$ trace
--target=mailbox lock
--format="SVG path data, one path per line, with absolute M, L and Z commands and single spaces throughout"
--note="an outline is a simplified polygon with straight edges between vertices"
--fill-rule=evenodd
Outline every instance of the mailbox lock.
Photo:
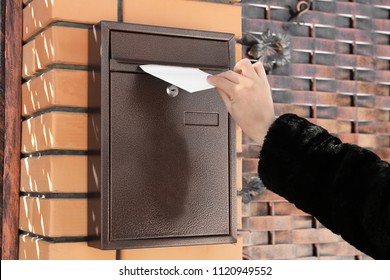
M 171 97 L 176 97 L 179 93 L 179 88 L 173 85 L 169 85 L 166 90 L 167 94 Z

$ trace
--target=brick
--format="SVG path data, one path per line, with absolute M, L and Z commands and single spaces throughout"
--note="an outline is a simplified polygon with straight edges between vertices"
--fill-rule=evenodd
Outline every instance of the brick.
M 390 111 L 388 110 L 384 110 L 378 109 L 376 112 L 376 119 L 377 121 L 381 121 L 388 122 L 390 119 Z
M 379 32 L 384 33 L 388 34 L 388 32 L 390 29 L 390 24 L 388 20 L 386 19 L 372 19 L 373 25 L 373 29 L 377 31 L 375 32 L 381 31 Z M 387 1 L 387 7 L 389 3 Z
M 81 23 L 93 24 L 103 20 L 117 21 L 118 0 L 85 0 L 81 1 L 77 0 L 34 0 L 23 9 L 23 40 L 27 40 L 27 39 L 41 30 L 49 24 L 56 21 L 76 22 Z
M 292 236 L 292 232 L 294 231 L 288 230 L 284 231 L 277 231 L 273 233 L 273 243 L 276 244 L 289 244 L 293 243 Z
M 345 120 L 356 121 L 354 120 L 365 121 L 375 121 L 376 116 L 375 113 L 376 113 L 374 109 L 369 108 L 349 107 L 340 106 L 338 109 L 337 115 L 338 119 Z
M 298 50 L 296 51 L 302 52 L 315 49 L 314 47 L 315 43 L 316 43 L 314 39 L 310 38 L 303 38 L 306 40 L 302 40 L 302 37 L 292 36 L 291 37 L 290 42 L 292 50 Z M 321 39 L 317 39 L 325 42 L 330 42 L 330 40 Z M 334 41 L 331 47 L 333 50 L 334 46 Z M 322 45 L 320 44 L 319 44 L 320 46 Z
M 236 152 L 238 153 L 242 152 L 242 133 L 243 133 L 241 128 L 237 125 L 236 126 Z
M 23 54 L 22 55 L 22 76 L 25 77 L 31 76 L 35 73 L 37 68 L 36 64 L 35 53 L 36 53 L 35 40 L 33 40 L 24 45 L 22 49 Z
M 353 256 L 348 256 L 344 257 L 345 256 L 339 256 L 335 255 L 337 256 L 332 256 L 318 257 L 314 256 L 304 257 L 298 257 L 294 260 L 303 260 L 307 261 L 308 260 L 355 260 L 357 259 Z
M 383 109 L 390 108 L 390 96 L 375 96 L 375 107 Z
M 352 126 L 351 122 L 347 121 L 337 121 L 338 127 L 338 133 L 346 133 L 351 132 L 351 128 Z
M 239 156 L 236 160 L 236 186 L 238 191 L 242 190 L 242 158 L 239 158 Z
M 236 35 L 236 38 L 241 38 L 241 7 L 237 5 L 222 5 L 214 3 L 200 2 L 195 1 L 159 0 L 145 0 L 141 1 L 123 0 L 123 21 L 131 23 L 191 29 L 209 31 L 232 33 Z M 241 59 L 242 53 L 241 45 L 236 45 L 236 60 Z
M 243 246 L 247 246 L 250 245 L 250 232 L 248 231 L 240 231 L 239 235 L 243 240 Z
M 77 107 L 87 108 L 88 104 L 88 71 L 78 71 L 54 69 L 26 82 L 22 86 L 22 116 L 30 115 L 38 111 L 46 109 L 54 106 Z
M 20 197 L 20 209 L 19 228 L 24 231 L 33 233 L 41 236 L 54 237 L 87 236 L 87 199 L 69 199 L 39 198 L 24 196 Z
M 358 140 L 356 139 L 358 139 L 358 135 L 357 134 L 347 133 L 340 133 L 338 136 L 338 137 L 342 142 L 346 143 L 357 144 Z
M 379 139 L 377 139 L 376 135 L 364 134 L 358 134 L 358 140 L 357 145 L 361 146 L 362 147 L 369 148 L 373 148 L 378 146 Z
M 337 54 L 336 57 L 335 62 L 335 66 L 340 67 L 356 67 L 373 69 L 374 67 L 374 61 L 372 57 L 360 55 L 346 54 Z
M 23 192 L 34 192 L 47 193 L 51 192 L 56 193 L 87 193 L 87 156 L 62 155 L 58 156 L 50 155 L 52 156 L 33 157 L 29 157 L 21 159 L 21 179 L 20 190 Z
M 32 41 L 27 44 L 22 50 L 27 53 L 23 55 L 23 70 L 22 75 L 24 78 L 28 78 L 36 73 L 45 69 L 54 64 L 87 65 L 88 63 L 88 29 L 64 27 L 65 26 L 52 26 L 41 33 Z M 34 56 L 30 57 L 32 53 Z
M 386 160 L 386 161 L 390 162 L 390 148 L 378 148 L 373 150 L 382 160 Z
M 357 109 L 356 107 L 352 107 L 340 106 L 337 109 L 337 119 L 343 120 L 347 120 L 354 121 L 357 119 Z
M 236 209 L 237 216 L 236 214 L 237 224 L 237 229 L 241 229 L 242 227 L 242 198 L 241 196 L 237 196 L 236 199 Z
M 252 201 L 255 202 L 268 202 L 270 201 L 277 202 L 275 201 L 284 202 L 287 201 L 282 197 L 278 195 L 267 189 L 266 189 L 261 193 L 262 194 L 258 196 Z
M 386 70 L 381 70 L 383 71 L 378 71 L 374 72 L 376 73 L 376 82 L 379 83 L 388 84 L 388 82 L 390 79 L 390 71 Z
M 263 231 L 247 231 L 249 232 L 240 231 L 240 235 L 242 235 L 243 239 L 243 245 L 245 246 L 265 244 L 270 244 L 270 238 L 269 232 Z
M 27 235 L 20 235 L 19 240 L 19 259 L 22 260 L 116 260 L 116 250 L 100 250 L 88 246 L 87 242 L 56 243 L 45 241 L 41 238 L 32 237 Z
M 359 107 L 370 108 L 374 107 L 375 103 L 375 96 L 373 95 L 359 95 L 355 97 L 351 97 L 351 98 L 355 98 L 356 101 L 355 106 Z
M 193 1 L 159 0 L 145 0 L 141 1 L 123 0 L 123 21 L 132 23 L 153 25 L 210 31 L 233 33 L 239 38 L 241 37 L 241 7 L 233 5 L 221 5 L 213 3 L 209 3 Z
M 375 109 L 367 108 L 358 108 L 357 111 L 357 119 L 360 121 L 375 121 Z
M 243 58 L 242 55 L 242 45 L 238 44 L 237 43 L 235 47 L 236 49 L 235 55 L 236 59 L 236 63 L 237 62 Z
M 80 28 L 72 28 L 60 26 L 53 26 L 40 34 L 36 39 L 37 59 L 41 60 L 41 69 L 45 69 L 49 64 L 65 64 L 88 65 L 88 30 Z
M 359 133 L 368 134 L 385 134 L 390 135 L 390 122 L 359 122 L 358 125 L 358 131 Z
M 316 118 L 318 119 L 308 119 L 312 122 L 328 130 L 329 133 L 337 134 L 338 133 L 350 133 L 351 131 L 351 122 L 349 121 L 345 121 L 329 119 L 322 119 Z
M 335 106 L 319 106 L 315 108 L 316 110 L 317 118 L 324 119 L 337 119 L 337 107 Z
M 257 217 L 252 217 L 244 218 L 243 221 L 243 229 L 247 228 L 253 230 L 271 231 L 284 230 L 292 229 L 292 220 L 291 216 L 255 216 Z
M 271 88 L 275 89 L 274 88 L 286 90 L 289 90 L 293 88 L 293 80 L 296 80 L 292 78 L 293 77 L 278 75 L 270 75 L 270 73 L 267 77 L 269 83 L 271 87 Z
M 287 202 L 276 202 L 273 207 L 274 215 L 278 216 L 279 215 L 283 216 L 284 215 L 291 215 L 308 216 L 308 214 L 297 208 L 296 207 L 295 205 Z
M 274 103 L 275 114 L 276 116 L 280 116 L 287 113 L 293 113 L 298 115 L 302 117 L 309 117 L 310 115 L 311 107 L 302 105 L 290 104 Z
M 390 65 L 390 61 L 389 60 L 390 58 L 387 58 L 387 59 L 383 57 L 380 58 L 376 57 L 376 61 L 375 68 L 377 70 L 388 70 Z
M 353 103 L 354 105 L 354 97 L 353 95 L 345 94 L 337 94 L 337 106 L 342 107 L 347 107 L 352 106 Z
M 390 50 L 390 46 L 388 45 L 376 45 L 374 46 L 375 50 L 376 56 L 379 57 L 386 59 L 389 59 Z
M 375 85 L 375 84 L 370 82 L 356 81 L 356 87 L 357 93 L 368 94 L 376 94 Z
M 323 119 L 318 119 L 312 120 L 310 119 L 308 120 L 326 129 L 330 133 L 337 133 L 338 131 L 338 124 L 337 120 Z
M 312 224 L 311 216 L 255 216 L 253 217 L 243 217 L 243 229 L 249 229 L 259 231 L 276 231 L 297 229 L 306 228 L 310 228 Z
M 275 245 L 265 245 L 253 246 L 245 248 L 244 253 L 245 253 L 250 256 L 254 259 L 258 260 L 267 259 L 274 259 L 278 260 L 283 259 L 292 259 L 297 257 L 297 246 L 292 244 L 277 244 Z
M 362 253 L 352 246 L 346 242 L 342 241 L 338 242 L 318 245 L 318 251 L 320 256 L 331 256 L 335 255 L 340 256 L 352 256 L 361 255 Z
M 257 173 L 258 168 L 258 164 L 259 160 L 258 158 L 253 159 L 243 158 L 242 163 L 242 167 L 244 172 L 250 172 Z
M 248 144 L 243 144 L 243 150 L 242 157 L 247 158 L 253 158 L 257 159 L 259 158 L 259 154 L 261 149 L 261 146 L 256 143 L 252 143 Z
M 347 143 L 355 144 L 362 147 L 367 148 L 373 148 L 378 146 L 378 140 L 376 135 L 364 134 L 360 134 L 342 133 L 338 135 L 338 136 L 342 142 Z
M 241 260 L 242 256 L 242 239 L 240 236 L 235 244 L 223 244 L 211 245 L 193 246 L 171 247 L 160 248 L 138 249 L 120 250 L 119 256 L 121 260 L 195 260 Z
M 390 147 L 390 136 L 389 138 L 390 133 L 388 129 L 383 135 L 377 135 L 376 137 L 377 147 Z
M 245 214 L 243 216 L 247 217 L 252 216 L 265 216 L 269 214 L 269 209 L 268 204 L 270 203 L 262 202 L 255 202 L 251 201 L 251 203 L 245 204 L 243 206 L 243 210 Z
M 335 68 L 331 66 L 318 65 L 302 64 L 295 64 L 296 66 L 291 68 L 292 73 L 291 74 L 292 76 L 301 77 L 318 77 L 330 79 L 335 79 Z
M 307 104 L 314 104 L 316 101 L 316 95 L 309 91 L 291 91 L 287 89 L 283 89 L 281 90 L 273 90 L 272 93 L 273 101 L 276 103 L 288 103 Z
M 340 28 L 340 27 L 335 29 L 335 39 L 338 41 L 357 41 L 366 43 L 370 43 L 370 37 L 371 39 L 370 32 L 372 31 L 363 30 L 348 28 Z
M 297 244 L 302 244 L 323 243 L 327 243 L 338 242 L 342 240 L 341 236 L 336 235 L 329 230 L 324 228 L 322 229 L 301 229 L 292 231 L 292 243 Z
M 50 112 L 27 120 L 22 122 L 22 153 L 28 153 L 53 149 L 70 150 L 87 150 L 87 113 Z

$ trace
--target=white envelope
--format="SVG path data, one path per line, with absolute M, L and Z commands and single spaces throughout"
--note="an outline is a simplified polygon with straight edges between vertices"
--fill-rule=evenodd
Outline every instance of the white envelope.
M 140 68 L 144 71 L 154 76 L 178 87 L 192 93 L 199 91 L 215 88 L 207 82 L 207 76 L 211 75 L 197 68 L 185 67 L 172 66 L 162 65 L 149 64 L 147 65 L 141 65 Z

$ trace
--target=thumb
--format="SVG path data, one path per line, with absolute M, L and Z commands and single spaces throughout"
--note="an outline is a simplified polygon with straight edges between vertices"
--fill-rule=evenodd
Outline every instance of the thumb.
M 216 89 L 223 101 L 229 112 L 230 112 L 231 106 L 231 101 L 230 97 L 227 92 L 217 86 L 221 84 L 221 77 L 211 75 L 207 77 L 207 80 L 211 85 L 216 86 Z M 223 84 L 223 81 L 222 82 Z
M 207 82 L 212 85 L 215 86 L 217 86 L 217 83 L 218 77 L 213 75 L 209 75 L 208 77 L 207 75 Z
M 231 98 L 231 93 L 233 92 L 234 84 L 235 83 L 233 83 L 224 77 L 219 75 L 217 75 L 213 76 L 211 75 L 207 77 L 207 79 L 208 83 L 216 87 L 218 91 L 219 90 L 221 90 L 226 93 L 225 94 L 229 95 L 229 98 Z

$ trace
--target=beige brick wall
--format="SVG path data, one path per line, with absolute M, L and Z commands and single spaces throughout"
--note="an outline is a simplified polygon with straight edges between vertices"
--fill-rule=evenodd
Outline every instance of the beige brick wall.
M 228 244 L 128 250 L 99 250 L 87 246 L 87 116 L 88 50 L 87 40 L 88 28 L 101 20 L 118 21 L 118 17 L 126 22 L 235 33 L 238 39 L 241 35 L 241 7 L 183 0 L 123 0 L 122 10 L 118 12 L 118 0 L 57 0 L 53 1 L 37 0 L 22 0 L 25 5 L 23 12 L 23 62 L 22 75 L 25 80 L 22 86 L 22 140 L 20 216 L 19 228 L 24 233 L 20 235 L 19 259 L 114 259 L 118 258 L 123 259 L 241 259 L 242 251 L 242 241 L 240 237 L 237 244 Z M 237 173 L 238 188 L 241 188 L 242 161 L 239 157 Z M 241 227 L 241 204 L 238 202 L 238 226 Z M 241 151 L 241 134 L 238 128 L 237 150 Z M 241 57 L 241 49 L 237 47 L 237 57 Z

